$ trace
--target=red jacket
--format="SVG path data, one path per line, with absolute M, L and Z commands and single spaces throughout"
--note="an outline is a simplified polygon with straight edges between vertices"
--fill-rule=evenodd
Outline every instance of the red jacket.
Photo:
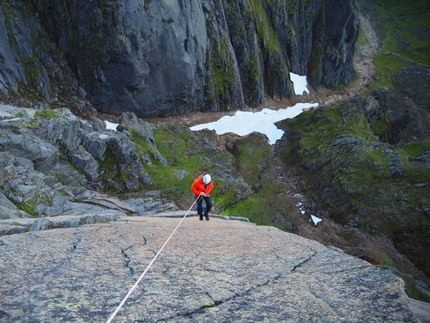
M 207 195 L 209 195 L 213 188 L 213 181 L 212 181 L 207 185 L 204 184 L 203 179 L 203 175 L 201 175 L 195 179 L 192 184 L 191 189 L 191 190 L 195 196 L 199 196 L 202 192 L 206 194 Z

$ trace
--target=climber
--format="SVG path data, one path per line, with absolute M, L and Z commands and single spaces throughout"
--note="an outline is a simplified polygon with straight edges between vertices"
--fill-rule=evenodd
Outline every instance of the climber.
M 212 191 L 213 187 L 213 182 L 210 175 L 206 173 L 203 173 L 196 178 L 193 182 L 191 186 L 191 190 L 195 196 L 197 200 L 197 213 L 199 214 L 200 220 L 203 220 L 203 207 L 202 203 L 204 199 L 206 204 L 206 208 L 204 212 L 205 219 L 209 222 L 209 213 L 213 205 L 212 200 L 210 196 L 210 192 Z

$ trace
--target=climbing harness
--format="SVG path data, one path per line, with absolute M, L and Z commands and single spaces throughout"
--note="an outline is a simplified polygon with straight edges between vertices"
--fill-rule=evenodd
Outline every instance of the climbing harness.
M 200 195 L 193 203 L 182 219 L 162 246 L 149 264 L 136 282 L 132 287 L 119 305 L 109 318 L 106 323 L 111 323 L 119 311 L 136 288 L 139 283 L 143 278 L 162 251 L 176 231 L 185 219 L 188 214 L 196 203 L 200 198 Z

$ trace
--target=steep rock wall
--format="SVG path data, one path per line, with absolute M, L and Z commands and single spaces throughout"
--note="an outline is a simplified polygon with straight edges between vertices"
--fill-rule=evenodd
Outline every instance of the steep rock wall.
M 170 1 L 109 0 L 98 2 L 76 0 L 61 2 L 50 0 L 33 0 L 30 5 L 26 2 L 19 4 L 4 2 L 0 7 L 0 42 L 5 45 L 0 49 L 1 67 L 0 91 L 6 96 L 19 92 L 21 84 L 37 92 L 39 101 L 51 102 L 53 93 L 65 79 L 55 80 L 58 75 L 51 75 L 54 63 L 70 68 L 77 80 L 71 88 L 78 96 L 87 97 L 99 111 L 113 113 L 131 111 L 141 117 L 170 115 L 199 110 L 204 111 L 227 110 L 260 104 L 266 95 L 273 98 L 283 98 L 292 96 L 292 85 L 288 73 L 307 74 L 312 85 L 316 88 L 322 84 L 331 87 L 350 82 L 352 72 L 352 58 L 358 30 L 358 16 L 356 0 L 341 1 L 329 0 L 304 1 L 300 0 L 226 0 L 220 1 L 206 0 L 194 1 L 190 0 Z M 47 53 L 45 48 L 55 48 L 59 58 Z M 37 63 L 25 69 L 22 64 L 27 60 Z M 50 45 L 40 47 L 39 38 Z M 28 51 L 37 49 L 37 57 Z

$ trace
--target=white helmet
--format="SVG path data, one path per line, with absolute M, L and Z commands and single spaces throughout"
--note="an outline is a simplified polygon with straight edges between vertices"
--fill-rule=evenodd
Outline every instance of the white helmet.
M 209 174 L 205 174 L 203 177 L 203 180 L 204 184 L 208 185 L 211 181 L 211 176 Z

